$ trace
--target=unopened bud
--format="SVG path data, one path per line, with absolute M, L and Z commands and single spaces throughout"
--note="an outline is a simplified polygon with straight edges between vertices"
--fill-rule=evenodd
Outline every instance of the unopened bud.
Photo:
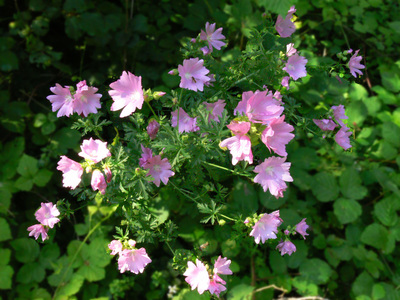
M 220 226 L 224 226 L 226 223 L 227 222 L 223 219 L 220 219 L 218 222 Z

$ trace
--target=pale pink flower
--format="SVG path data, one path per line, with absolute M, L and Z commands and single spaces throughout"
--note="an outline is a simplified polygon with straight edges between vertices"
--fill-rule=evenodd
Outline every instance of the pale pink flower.
M 286 145 L 289 141 L 293 139 L 295 135 L 291 133 L 294 129 L 290 124 L 284 122 L 285 116 L 284 114 L 282 117 L 272 120 L 262 133 L 261 136 L 262 141 L 267 147 L 270 151 L 272 150 L 276 153 L 281 156 L 287 156 Z
M 366 67 L 360 63 L 362 59 L 362 56 L 357 56 L 360 50 L 356 50 L 354 54 L 350 59 L 348 65 L 351 74 L 356 78 L 357 78 L 357 74 L 362 75 L 364 75 L 363 74 L 360 69 L 364 69 Z
M 251 232 L 250 231 L 250 236 L 253 236 L 255 239 L 255 243 L 259 245 L 260 241 L 264 244 L 266 240 L 271 239 L 276 239 L 277 237 L 276 235 L 278 232 L 277 228 L 281 225 L 283 221 L 280 217 L 279 210 L 273 212 L 270 214 L 265 214 L 261 217 L 259 221 L 255 223 Z
M 329 119 L 323 119 L 321 120 L 313 119 L 313 121 L 321 130 L 326 131 L 330 131 L 334 130 L 337 126 L 337 125 L 333 120 Z
M 160 127 L 160 124 L 155 120 L 151 120 L 148 125 L 146 129 L 149 136 L 151 140 L 153 140 L 155 139 Z
M 219 123 L 220 122 L 219 117 L 223 116 L 222 115 L 222 113 L 226 104 L 224 100 L 218 100 L 217 102 L 211 103 L 203 102 L 202 105 L 203 103 L 206 107 L 207 111 L 209 111 L 210 112 L 209 117 L 209 121 L 210 123 L 212 119 L 213 120 Z
M 284 241 L 284 243 L 281 239 L 281 242 L 277 245 L 276 249 L 278 249 L 281 253 L 282 257 L 284 254 L 288 254 L 289 256 L 294 252 L 296 251 L 296 248 L 294 244 L 290 241 Z
M 308 226 L 305 221 L 307 219 L 305 218 L 303 219 L 302 220 L 302 221 L 297 224 L 295 229 L 298 233 L 302 235 L 304 239 L 306 239 L 305 236 L 310 235 L 305 231 L 309 228 L 309 224 Z
M 193 262 L 189 261 L 188 262 L 188 268 L 183 275 L 186 276 L 185 281 L 190 285 L 192 290 L 197 289 L 199 293 L 199 294 L 203 294 L 209 287 L 210 285 L 210 281 L 209 274 L 205 266 L 200 260 L 196 259 L 196 266 Z
M 232 156 L 232 164 L 235 165 L 242 160 L 248 161 L 251 165 L 253 162 L 253 155 L 251 149 L 251 143 L 250 139 L 246 134 L 250 129 L 250 123 L 246 122 L 232 121 L 227 127 L 232 131 L 235 136 L 224 140 L 220 143 L 220 147 L 224 148 L 225 146 L 229 149 Z
M 115 111 L 123 109 L 121 112 L 120 117 L 121 118 L 131 115 L 136 109 L 141 109 L 144 101 L 143 91 L 141 81 L 141 76 L 136 76 L 129 72 L 124 71 L 118 80 L 110 84 L 111 89 L 108 93 L 114 101 L 111 107 L 111 111 Z
M 83 114 L 86 118 L 89 113 L 97 113 L 97 109 L 101 108 L 100 99 L 103 96 L 97 92 L 99 88 L 87 86 L 86 81 L 84 80 L 78 83 L 76 92 L 74 96 L 74 111 L 81 115 Z
M 217 81 L 216 80 L 215 78 L 215 74 L 208 74 L 207 77 L 209 77 L 210 80 L 209 81 L 204 83 L 205 86 L 213 86 L 213 82 Z
M 211 51 L 209 47 L 205 46 L 199 49 L 202 51 L 204 56 L 205 56 L 211 53 L 212 52 L 212 48 L 211 47 Z
M 91 186 L 94 191 L 99 190 L 103 196 L 105 193 L 105 189 L 106 191 L 107 184 L 104 177 L 103 173 L 97 169 L 95 169 L 92 174 L 91 181 Z
M 220 255 L 215 262 L 214 265 L 213 273 L 216 274 L 230 275 L 234 273 L 230 270 L 230 268 L 231 260 L 228 260 L 226 257 L 222 259 Z
M 200 129 L 197 125 L 196 127 L 197 119 L 198 118 L 191 118 L 180 106 L 179 111 L 179 117 L 178 114 L 178 110 L 175 110 L 175 111 L 171 113 L 172 117 L 171 121 L 172 125 L 172 127 L 177 127 L 178 123 L 178 117 L 179 119 L 179 131 L 180 133 L 187 132 L 194 132 L 199 130 Z
M 297 49 L 294 48 L 294 43 L 290 43 L 286 45 L 286 55 L 289 57 L 293 55 L 297 52 Z
M 208 289 L 211 294 L 215 294 L 218 298 L 220 294 L 220 293 L 226 290 L 226 287 L 223 284 L 226 282 L 224 280 L 222 284 L 220 284 L 218 279 L 220 279 L 219 276 L 214 276 L 213 279 L 210 280 L 209 288 Z
M 132 250 L 126 249 L 119 252 L 118 267 L 120 271 L 120 273 L 124 273 L 125 271 L 129 271 L 136 274 L 141 273 L 143 273 L 145 266 L 151 262 L 152 261 L 147 254 L 145 248 L 141 248 L 139 249 L 134 249 Z
M 201 30 L 200 36 L 200 40 L 207 41 L 208 43 L 208 47 L 210 52 L 212 52 L 213 48 L 213 47 L 218 50 L 220 50 L 222 46 L 226 45 L 226 43 L 219 40 L 224 39 L 225 39 L 225 37 L 222 33 L 223 28 L 219 28 L 215 30 L 216 25 L 215 23 L 211 24 L 208 23 L 210 22 L 206 22 L 206 31 Z
M 245 91 L 242 95 L 242 99 L 238 104 L 236 108 L 234 110 L 234 115 L 242 115 L 246 113 L 247 103 L 250 98 L 254 95 L 254 92 L 250 91 L 246 92 Z M 258 92 L 257 90 L 256 93 Z
M 29 236 L 34 236 L 36 241 L 38 239 L 39 235 L 41 235 L 43 243 L 48 237 L 48 231 L 49 229 L 41 224 L 36 224 L 27 228 L 28 231 L 30 231 Z
M 288 60 L 285 66 L 282 70 L 286 71 L 292 79 L 296 80 L 302 77 L 303 77 L 307 76 L 306 65 L 308 61 L 305 57 L 301 56 L 300 56 L 296 53 L 288 58 Z
M 82 150 L 78 155 L 86 159 L 93 161 L 94 163 L 98 163 L 99 162 L 105 158 L 111 156 L 111 154 L 107 147 L 107 142 L 103 142 L 99 139 L 95 140 L 94 141 L 92 137 L 88 140 L 83 140 L 83 142 L 81 146 L 81 150 Z
M 210 81 L 210 79 L 207 75 L 210 71 L 203 66 L 204 60 L 197 58 L 191 58 L 183 61 L 183 65 L 179 65 L 178 68 L 179 75 L 181 78 L 180 87 L 195 91 L 199 90 L 202 91 L 205 83 Z
M 110 169 L 109 166 L 105 166 L 103 170 L 104 170 L 106 177 L 106 182 L 109 183 L 110 183 L 112 178 L 112 174 Z
M 275 91 L 274 95 L 273 93 L 273 99 L 274 97 L 277 101 L 282 102 L 282 96 L 280 92 L 279 91 Z
M 81 165 L 65 156 L 61 156 L 61 158 L 59 162 L 58 163 L 57 170 L 62 171 L 63 173 L 63 186 L 66 187 L 70 187 L 74 189 L 78 186 L 81 181 L 81 177 L 83 173 L 83 169 Z
M 284 20 L 279 14 L 276 22 L 275 27 L 279 35 L 284 38 L 289 37 L 294 33 L 296 29 L 294 23 L 291 21 L 293 14 L 296 10 L 294 6 L 292 6 L 288 12 Z
M 289 79 L 290 77 L 288 76 L 286 76 L 282 78 L 281 84 L 282 86 L 287 88 L 288 91 L 289 89 Z
M 109 254 L 112 255 L 114 255 L 119 254 L 122 250 L 123 246 L 121 242 L 122 241 L 116 240 L 112 240 L 108 246 L 109 249 L 113 251 Z
M 58 110 L 57 115 L 57 117 L 66 116 L 68 117 L 73 114 L 74 110 L 74 99 L 71 94 L 70 90 L 68 86 L 63 87 L 57 83 L 56 84 L 55 86 L 50 88 L 51 92 L 55 94 L 56 95 L 50 95 L 46 97 L 51 103 L 52 105 L 52 111 L 54 112 Z
M 171 166 L 167 158 L 161 159 L 161 155 L 156 155 L 149 159 L 148 159 L 147 163 L 144 167 L 144 168 L 149 170 L 148 175 L 148 176 L 152 176 L 154 179 L 154 183 L 158 188 L 160 185 L 160 181 L 162 181 L 165 185 L 169 182 L 169 177 L 173 176 L 175 173 L 171 170 Z
M 346 150 L 352 147 L 350 143 L 350 137 L 352 133 L 350 129 L 345 126 L 342 126 L 340 130 L 336 133 L 335 138 L 336 143 L 340 145 L 344 150 Z
M 268 157 L 264 162 L 259 165 L 255 167 L 254 172 L 259 173 L 254 177 L 254 182 L 259 183 L 263 187 L 264 193 L 269 189 L 270 193 L 276 197 L 276 198 L 283 197 L 283 191 L 285 191 L 287 187 L 286 182 L 291 182 L 294 180 L 290 175 L 289 171 L 291 163 L 289 162 L 285 162 L 286 158 L 276 157 Z
M 60 219 L 56 217 L 60 215 L 60 213 L 58 209 L 57 209 L 56 205 L 52 205 L 54 204 L 50 202 L 48 203 L 41 203 L 41 208 L 38 209 L 35 214 L 36 219 L 43 225 L 48 226 L 51 228 L 53 228 L 55 224 L 59 222 L 61 220 Z
M 266 124 L 270 123 L 274 119 L 279 118 L 284 109 L 285 108 L 281 106 L 281 102 L 277 101 L 273 96 L 272 92 L 264 91 L 256 92 L 248 99 L 246 109 L 246 114 L 250 121 L 254 123 L 259 123 Z
M 347 119 L 349 118 L 345 115 L 345 110 L 343 105 L 339 105 L 338 106 L 334 106 L 330 107 L 332 108 L 335 120 L 337 121 L 339 125 L 344 126 L 346 126 L 345 125 L 342 120 Z
M 143 168 L 147 165 L 148 162 L 153 156 L 152 150 L 149 148 L 147 148 L 142 145 L 141 144 L 142 154 L 142 155 L 140 159 L 139 160 L 139 166 Z

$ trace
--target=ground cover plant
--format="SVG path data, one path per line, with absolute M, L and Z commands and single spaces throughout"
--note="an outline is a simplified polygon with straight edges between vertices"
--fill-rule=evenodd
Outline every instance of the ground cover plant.
M 93 68 L 87 67 L 81 61 L 71 68 L 63 64 L 60 56 L 49 47 L 38 52 L 29 47 L 29 63 L 48 68 L 55 66 L 64 75 L 35 88 L 45 95 L 39 102 L 33 91 L 28 100 L 53 112 L 33 114 L 23 101 L 11 102 L 11 114 L 1 122 L 9 132 L 2 147 L 1 253 L 0 284 L 5 299 L 79 299 L 138 298 L 207 299 L 211 298 L 244 299 L 267 299 L 306 296 L 317 299 L 398 299 L 397 259 L 399 192 L 399 139 L 397 65 L 388 66 L 379 58 L 382 83 L 376 84 L 363 43 L 338 42 L 335 46 L 303 31 L 316 28 L 304 12 L 321 7 L 329 27 L 342 26 L 344 20 L 333 21 L 319 2 L 275 5 L 242 1 L 209 5 L 199 1 L 188 6 L 187 19 L 176 17 L 176 24 L 182 22 L 190 35 L 180 34 L 181 52 L 170 50 L 172 61 L 146 66 L 146 58 L 152 60 L 155 55 L 130 53 L 133 46 L 144 47 L 159 40 L 156 34 L 149 40 L 147 19 L 134 12 L 129 1 L 118 6 L 105 1 L 96 9 L 91 2 L 66 1 L 62 6 L 67 34 L 77 40 L 86 35 L 85 44 L 76 50 L 96 49 L 93 61 L 107 62 Z M 57 18 L 57 1 L 45 11 L 41 1 L 30 1 L 28 9 L 17 14 L 3 51 L 9 59 L 1 65 L 6 75 L 1 84 L 19 86 L 13 75 L 19 67 L 13 55 L 15 33 L 38 45 L 41 37 L 34 24 L 46 31 L 45 21 L 38 17 L 26 28 L 23 23 L 32 21 L 29 12 L 46 11 L 40 17 Z M 102 47 L 117 37 L 112 31 L 126 25 L 122 55 L 102 57 Z M 126 23 L 116 23 L 114 28 L 90 27 L 93 22 L 124 15 Z M 2 111 L 6 110 L 11 88 L 3 90 Z M 353 14 L 357 3 L 348 3 L 338 7 Z M 377 3 L 362 2 L 365 10 L 375 8 Z M 172 9 L 174 3 L 165 0 L 163 8 Z M 201 17 L 193 18 L 198 11 L 207 11 Z M 396 28 L 396 22 L 389 22 L 389 28 Z M 104 41 L 95 38 L 106 33 Z M 37 150 L 28 146 L 31 139 Z M 387 41 L 381 47 L 392 47 Z

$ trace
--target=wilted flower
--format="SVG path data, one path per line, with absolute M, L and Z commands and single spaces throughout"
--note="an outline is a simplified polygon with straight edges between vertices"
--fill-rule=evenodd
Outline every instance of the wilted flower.
M 341 126 L 345 126 L 345 125 L 342 120 L 347 119 L 349 118 L 345 115 L 345 109 L 343 105 L 339 105 L 338 106 L 334 106 L 330 107 L 332 108 L 335 119 Z
M 98 163 L 99 162 L 105 158 L 111 156 L 111 154 L 107 147 L 107 142 L 103 142 L 100 140 L 93 140 L 93 138 L 88 139 L 90 140 L 84 140 L 81 146 L 81 150 L 82 150 L 78 155 L 86 159 L 93 161 L 94 163 Z
M 282 86 L 287 88 L 288 91 L 289 89 L 289 81 L 290 77 L 288 76 L 286 76 L 282 78 L 281 84 Z
M 289 37 L 294 33 L 296 29 L 294 24 L 291 20 L 292 16 L 293 16 L 294 12 L 296 12 L 295 6 L 292 6 L 289 10 L 284 20 L 279 14 L 276 22 L 275 27 L 279 35 L 284 38 Z
M 53 228 L 55 224 L 59 222 L 60 220 L 61 219 L 57 218 L 60 214 L 59 210 L 57 209 L 56 205 L 52 205 L 54 204 L 50 202 L 48 203 L 41 203 L 41 208 L 36 211 L 35 216 L 38 221 L 43 225 L 48 226 L 51 228 Z
M 296 80 L 307 75 L 306 67 L 305 66 L 308 61 L 305 57 L 301 56 L 300 56 L 296 53 L 288 58 L 288 60 L 285 66 L 282 70 L 286 71 L 292 79 Z
M 278 232 L 277 228 L 283 223 L 282 219 L 280 218 L 279 211 L 275 211 L 270 214 L 264 214 L 260 219 L 253 227 L 252 232 L 251 230 L 250 236 L 253 236 L 255 239 L 255 243 L 259 244 L 259 242 L 265 243 L 266 240 L 271 239 L 276 239 L 277 237 L 276 235 Z
M 295 228 L 296 232 L 297 232 L 302 235 L 304 239 L 306 239 L 305 236 L 310 235 L 305 231 L 309 228 L 309 224 L 308 226 L 305 221 L 306 219 L 305 217 L 303 220 L 296 225 L 296 230 Z
M 357 74 L 362 75 L 364 74 L 360 71 L 360 69 L 364 69 L 365 67 L 364 65 L 360 64 L 361 59 L 362 61 L 362 56 L 357 56 L 360 50 L 356 50 L 354 54 L 350 59 L 348 65 L 351 74 L 356 78 L 357 78 Z
M 284 241 L 280 240 L 282 241 L 277 245 L 276 249 L 278 249 L 281 253 L 282 257 L 284 254 L 288 254 L 289 256 L 294 252 L 296 251 L 296 247 L 295 246 L 292 242 L 287 240 L 288 241 Z
M 199 90 L 202 91 L 205 83 L 210 81 L 210 79 L 207 75 L 210 71 L 203 66 L 204 61 L 197 58 L 191 58 L 183 61 L 183 65 L 178 66 L 179 75 L 181 78 L 180 87 L 195 91 Z
M 203 103 L 206 107 L 207 111 L 209 111 L 210 112 L 209 117 L 209 123 L 212 119 L 213 120 L 219 123 L 219 117 L 221 117 L 225 106 L 226 105 L 224 100 L 218 100 L 217 102 L 211 103 L 203 102 L 202 105 Z
M 294 43 L 290 43 L 286 45 L 286 55 L 289 57 L 293 55 L 297 52 L 297 49 L 294 48 Z
M 259 165 L 255 167 L 254 172 L 259 173 L 254 177 L 254 182 L 259 183 L 263 187 L 264 193 L 269 189 L 270 193 L 276 197 L 276 198 L 283 197 L 283 191 L 285 191 L 287 187 L 285 182 L 291 182 L 294 180 L 290 175 L 289 170 L 291 163 L 289 162 L 285 162 L 286 158 L 276 157 L 268 157 L 264 162 Z
M 123 109 L 120 115 L 121 118 L 131 115 L 137 108 L 141 110 L 144 100 L 144 99 L 141 81 L 141 76 L 136 76 L 129 72 L 124 71 L 118 80 L 110 84 L 111 89 L 108 93 L 114 101 L 111 107 L 111 111 L 115 111 Z
M 157 134 L 160 127 L 160 124 L 155 120 L 151 120 L 148 125 L 146 129 L 149 136 L 151 140 L 155 139 Z
M 107 184 L 105 180 L 104 176 L 102 172 L 96 169 L 92 172 L 91 183 L 92 188 L 94 191 L 99 190 L 103 196 L 105 193 L 105 189 L 106 191 Z
M 321 120 L 313 119 L 313 122 L 322 130 L 326 131 L 330 131 L 334 130 L 337 126 L 337 125 L 333 120 L 329 119 L 323 119 Z
M 109 254 L 112 255 L 114 255 L 119 254 L 122 250 L 123 246 L 121 242 L 122 241 L 116 240 L 112 240 L 108 246 L 109 249 L 113 251 Z
M 70 187 L 74 189 L 78 186 L 81 181 L 81 177 L 83 173 L 83 169 L 81 165 L 65 156 L 61 156 L 61 158 L 58 164 L 57 170 L 62 171 L 63 173 L 63 186 L 66 187 Z
M 172 123 L 172 127 L 177 127 L 178 123 L 178 117 L 179 119 L 179 131 L 180 133 L 187 132 L 194 132 L 200 129 L 197 125 L 196 127 L 197 119 L 198 118 L 191 118 L 180 106 L 179 111 L 179 117 L 178 114 L 178 109 L 171 113 L 172 117 L 171 122 Z
M 342 126 L 340 130 L 336 133 L 335 137 L 335 141 L 345 150 L 346 150 L 352 147 L 350 143 L 350 137 L 352 133 L 350 129 L 345 126 Z
M 29 236 L 34 236 L 35 238 L 36 241 L 41 234 L 42 238 L 43 243 L 48 237 L 48 228 L 43 226 L 42 224 L 36 224 L 27 228 L 28 231 L 30 231 Z
M 109 183 L 110 183 L 112 178 L 112 174 L 110 169 L 109 166 L 105 166 L 103 170 L 104 170 L 106 177 L 106 182 Z

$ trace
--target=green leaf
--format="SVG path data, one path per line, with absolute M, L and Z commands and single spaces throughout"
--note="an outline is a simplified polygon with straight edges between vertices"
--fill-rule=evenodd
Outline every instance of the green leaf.
M 53 173 L 53 172 L 50 171 L 46 169 L 42 169 L 38 171 L 33 180 L 34 184 L 35 184 L 40 187 L 44 187 L 49 181 L 50 180 Z
M 0 161 L 2 165 L 2 170 L 5 178 L 10 179 L 15 175 L 19 161 L 19 159 L 22 154 L 24 150 L 25 145 L 25 141 L 23 137 L 19 137 L 9 142 L 5 145 L 3 150 L 1 153 Z
M 386 228 L 379 224 L 375 223 L 373 223 L 365 228 L 361 236 L 361 241 L 365 244 L 369 245 L 378 249 L 384 249 L 388 241 L 388 232 Z
M 363 295 L 371 295 L 373 283 L 373 279 L 372 278 L 368 273 L 364 271 L 357 277 L 352 286 L 352 290 L 353 292 L 356 296 Z
M 314 177 L 315 183 L 312 187 L 312 191 L 319 201 L 323 202 L 327 202 L 332 201 L 338 197 L 339 191 L 336 181 L 335 177 L 331 174 L 322 172 L 317 174 Z
M 377 299 L 383 299 L 385 297 L 386 293 L 385 289 L 384 288 L 381 284 L 377 283 L 378 284 L 374 284 L 372 290 L 372 296 L 374 300 Z
M 353 82 L 350 87 L 349 92 L 349 98 L 353 101 L 363 100 L 364 99 L 368 97 L 368 93 L 364 86 Z
M 14 271 L 12 267 L 8 265 L 5 266 L 1 265 L 0 266 L 0 290 L 9 289 L 11 289 L 12 285 L 12 277 L 14 273 Z
M 17 168 L 17 172 L 22 176 L 29 178 L 33 178 L 33 176 L 37 173 L 38 169 L 37 164 L 38 160 L 24 153 L 20 160 L 19 164 Z
M 359 173 L 352 167 L 348 167 L 342 174 L 339 179 L 340 187 L 340 189 L 343 195 L 348 198 L 358 200 L 363 199 L 366 195 L 368 191 L 365 187 L 361 186 L 361 180 L 359 176 Z
M 6 248 L 0 248 L 0 266 L 3 265 L 7 265 L 9 262 L 11 253 L 10 249 Z
M 236 241 L 234 240 L 228 239 L 221 243 L 221 249 L 223 256 L 228 257 L 236 257 L 240 252 L 240 245 L 237 245 Z
M 48 135 L 55 131 L 56 127 L 56 125 L 52 122 L 46 122 L 42 125 L 41 129 L 41 133 L 44 135 Z
M 318 294 L 318 286 L 308 280 L 305 280 L 303 279 L 299 276 L 298 276 L 293 279 L 293 286 L 297 288 L 301 294 L 303 294 L 313 296 L 317 296 Z
M 9 51 L 1 51 L 0 54 L 0 70 L 4 72 L 8 72 L 13 70 L 17 70 L 19 67 L 18 58 L 13 52 Z
M 75 294 L 78 293 L 82 286 L 84 282 L 84 277 L 78 274 L 74 274 L 69 282 L 61 287 L 58 292 L 57 295 L 60 296 L 70 296 Z
M 56 287 L 59 285 L 63 285 L 68 282 L 71 277 L 73 273 L 73 268 L 69 266 L 69 258 L 66 256 L 62 256 L 53 264 L 52 265 L 54 272 L 49 276 L 46 278 L 50 286 Z
M 284 19 L 287 14 L 287 13 L 291 6 L 297 2 L 298 1 L 288 0 L 259 0 L 259 5 L 264 7 L 267 10 L 273 13 L 275 13 L 281 15 Z
M 351 124 L 356 123 L 357 126 L 361 127 L 364 121 L 368 115 L 368 110 L 364 103 L 361 101 L 354 101 L 352 102 L 346 106 L 346 114 L 348 117 L 348 123 Z
M 271 268 L 274 272 L 275 273 L 279 274 L 283 274 L 287 273 L 287 267 L 285 259 L 278 251 L 271 251 L 269 257 L 269 261 Z
M 400 147 L 400 127 L 395 124 L 392 122 L 385 122 L 382 126 L 382 135 L 385 140 L 391 144 L 396 147 Z
M 53 264 L 54 263 L 55 263 L 57 259 L 60 255 L 60 250 L 57 244 L 47 244 L 41 249 L 40 254 L 39 262 L 44 268 L 51 269 Z
M 334 208 L 334 213 L 338 219 L 341 224 L 345 224 L 350 223 L 356 220 L 362 213 L 362 208 L 360 204 L 354 200 L 352 199 L 348 199 L 340 198 L 335 201 L 335 202 L 333 206 Z
M 39 254 L 39 250 L 40 252 L 39 246 L 35 240 L 30 238 L 20 238 L 11 242 L 11 246 L 13 247 L 16 252 L 15 253 L 15 257 L 19 262 L 23 263 L 27 263 L 35 261 L 36 258 Z
M 258 207 L 258 197 L 253 185 L 246 181 L 240 180 L 235 183 L 233 194 L 233 200 L 232 207 L 244 215 L 249 215 L 257 211 Z
M 395 66 L 388 67 L 388 65 L 382 65 L 382 67 L 380 67 L 380 72 L 383 86 L 390 91 L 396 93 L 400 91 L 400 71 L 398 67 L 394 65 Z
M 36 262 L 31 262 L 33 263 L 28 263 L 23 265 L 19 270 L 16 277 L 17 281 L 21 283 L 26 284 L 34 282 L 40 282 L 44 279 L 45 275 L 45 271 L 43 267 L 38 263 Z
M 229 300 L 244 300 L 249 298 L 249 297 L 252 293 L 255 287 L 245 284 L 239 284 L 229 290 L 227 298 Z
M 7 190 L 3 186 L 1 190 L 0 191 L 0 213 L 6 213 L 10 207 L 12 194 Z
M 19 177 L 15 182 L 14 186 L 18 189 L 24 191 L 29 191 L 32 189 L 33 185 L 33 181 L 31 178 L 25 177 Z
M 11 231 L 8 223 L 4 218 L 0 218 L 0 242 L 8 240 L 12 238 L 11 233 Z
M 300 265 L 300 271 L 301 277 L 304 277 L 317 284 L 323 284 L 327 283 L 333 274 L 333 270 L 331 268 L 326 262 L 316 258 L 312 259 L 307 260 Z
M 399 208 L 398 198 L 397 200 L 394 196 L 390 197 L 387 197 L 375 204 L 374 208 L 374 212 L 379 221 L 384 225 L 389 226 L 395 226 L 398 220 L 398 216 L 396 212 Z

